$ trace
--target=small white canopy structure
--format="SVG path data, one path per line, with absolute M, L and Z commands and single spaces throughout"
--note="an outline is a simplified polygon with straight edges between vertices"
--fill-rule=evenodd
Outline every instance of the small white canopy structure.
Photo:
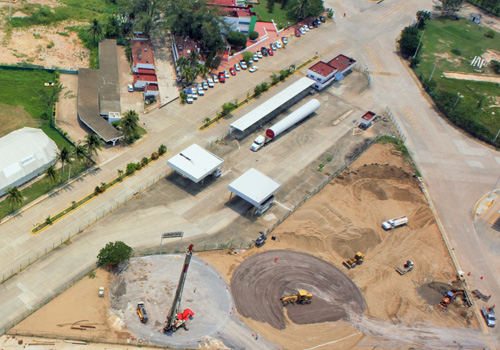
M 201 181 L 210 174 L 220 174 L 220 170 L 224 162 L 224 160 L 213 154 L 195 143 L 167 161 L 168 166 L 169 166 L 177 172 L 182 175 L 197 183 Z
M 258 209 L 259 213 L 267 210 L 274 200 L 274 194 L 281 188 L 281 184 L 253 168 L 252 168 L 228 185 L 228 189 L 233 193 L 251 204 Z
M 55 164 L 55 160 L 58 149 L 54 141 L 49 138 L 42 130 L 33 128 L 26 127 L 10 133 L 0 139 L 0 196 L 4 194 L 7 189 L 14 186 L 19 186 L 29 181 L 43 172 L 47 166 Z

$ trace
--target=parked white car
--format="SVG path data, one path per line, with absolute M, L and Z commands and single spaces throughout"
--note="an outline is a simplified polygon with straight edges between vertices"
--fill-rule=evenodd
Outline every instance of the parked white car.
M 282 44 L 278 41 L 276 41 L 275 44 L 278 49 L 281 49 L 282 48 Z
M 259 58 L 257 54 L 254 54 L 253 59 L 254 62 L 258 62 Z
M 259 51 L 256 52 L 256 53 L 259 59 L 262 59 L 263 57 L 261 52 Z
M 203 88 L 198 88 L 198 95 L 203 96 L 204 96 L 204 92 Z
M 302 35 L 306 35 L 306 32 L 304 28 L 300 28 L 300 32 Z
M 247 69 L 247 66 L 245 62 L 240 62 L 241 68 L 245 70 Z
M 209 87 L 212 88 L 214 87 L 214 84 L 212 79 L 211 78 L 207 78 L 207 82 Z
M 241 69 L 239 64 L 237 63 L 233 65 L 235 66 L 234 67 L 236 71 L 240 71 Z
M 218 77 L 215 75 L 213 77 L 213 82 L 215 83 L 219 83 Z
M 226 70 L 224 72 L 225 78 L 229 78 L 230 76 L 229 72 Z
M 202 86 L 204 90 L 208 90 L 208 86 L 207 82 L 203 82 L 202 85 Z
M 253 73 L 254 72 L 258 70 L 258 67 L 256 66 L 252 66 L 249 70 L 249 72 Z

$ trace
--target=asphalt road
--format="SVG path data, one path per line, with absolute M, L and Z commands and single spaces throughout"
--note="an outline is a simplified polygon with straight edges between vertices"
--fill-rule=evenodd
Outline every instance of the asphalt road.
M 500 173 L 500 159 L 497 152 L 474 141 L 456 130 L 440 118 L 395 52 L 395 41 L 401 29 L 413 20 L 416 11 L 432 7 L 432 0 L 386 0 L 380 3 L 360 0 L 345 2 L 337 0 L 325 0 L 325 6 L 334 8 L 337 15 L 335 21 L 309 33 L 308 40 L 302 40 L 292 51 L 294 40 L 289 48 L 269 61 L 269 70 L 278 70 L 296 62 L 301 62 L 317 53 L 326 61 L 340 52 L 356 58 L 360 66 L 366 67 L 372 72 L 370 89 L 356 97 L 347 98 L 347 102 L 361 109 L 369 109 L 381 113 L 386 106 L 390 106 L 407 138 L 407 144 L 422 174 L 439 215 L 463 270 L 472 273 L 467 282 L 474 288 L 479 288 L 486 294 L 492 294 L 492 304 L 499 304 L 500 288 L 498 271 L 493 270 L 492 266 L 498 266 L 498 256 L 478 235 L 473 224 L 473 212 L 476 201 L 493 187 Z M 96 185 L 111 178 L 131 160 L 138 160 L 154 151 L 163 142 L 172 150 L 179 150 L 195 141 L 200 144 L 207 143 L 225 133 L 231 120 L 221 122 L 202 133 L 193 132 L 207 116 L 213 115 L 222 103 L 244 98 L 255 84 L 267 78 L 270 73 L 261 66 L 259 71 L 233 84 L 231 79 L 210 98 L 205 97 L 205 101 L 192 106 L 170 105 L 140 118 L 147 123 L 150 134 L 148 139 L 125 154 L 112 159 L 102 166 L 102 170 L 84 179 L 12 220 L 0 226 L 0 242 L 3 249 L 1 255 L 8 258 L 2 261 L 2 267 L 24 263 L 28 257 L 66 236 L 70 219 L 64 220 L 34 239 L 26 233 L 35 223 L 43 221 L 47 215 L 63 209 L 73 200 L 77 200 L 92 190 Z M 75 276 L 75 271 L 65 270 L 63 261 L 77 245 L 67 247 L 63 253 L 47 257 L 0 287 L 1 294 L 16 295 L 21 306 L 13 313 L 11 308 L 2 307 L 14 301 L 6 298 L 0 301 L 2 321 L 10 320 L 27 309 L 34 307 L 67 279 Z M 120 193 L 134 193 L 146 179 L 150 181 L 165 170 L 158 161 L 142 172 L 139 179 L 126 181 L 121 188 Z M 83 208 L 79 214 L 97 215 L 114 203 L 112 191 Z M 90 266 L 100 246 L 96 245 L 88 255 L 77 262 L 81 270 Z M 44 279 L 35 291 L 27 287 L 34 276 Z M 47 271 L 42 268 L 58 261 L 62 262 L 58 269 Z M 494 337 L 498 338 L 498 331 L 493 329 Z M 87 238 L 79 237 L 74 243 Z M 8 273 L 8 268 L 3 268 L 3 273 Z M 23 244 L 28 241 L 30 248 Z M 346 17 L 341 16 L 346 11 Z

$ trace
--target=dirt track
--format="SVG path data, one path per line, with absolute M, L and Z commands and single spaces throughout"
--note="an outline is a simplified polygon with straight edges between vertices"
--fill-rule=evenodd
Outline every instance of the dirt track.
M 285 329 L 285 318 L 280 298 L 293 293 L 298 289 L 304 289 L 313 294 L 312 305 L 291 305 L 287 307 L 289 318 L 296 324 L 308 324 L 339 320 L 346 317 L 348 312 L 361 313 L 365 311 L 365 303 L 360 291 L 354 283 L 336 267 L 327 262 L 308 254 L 285 250 L 272 250 L 248 258 L 237 268 L 231 280 L 232 293 L 238 312 L 245 317 L 249 317 L 255 320 L 268 323 L 278 329 Z

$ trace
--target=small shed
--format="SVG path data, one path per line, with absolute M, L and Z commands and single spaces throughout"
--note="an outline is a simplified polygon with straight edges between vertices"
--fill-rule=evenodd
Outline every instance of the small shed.
M 261 214 L 268 210 L 274 202 L 274 194 L 281 188 L 281 184 L 253 168 L 252 168 L 228 185 L 228 188 L 231 193 L 229 200 L 231 200 L 233 194 L 235 194 L 249 203 L 253 205 L 252 214 Z
M 202 181 L 209 175 L 216 177 L 220 177 L 222 167 L 224 160 L 213 154 L 197 144 L 193 144 L 167 161 L 167 165 L 183 176 L 188 178 L 196 183 Z
M 469 18 L 469 20 L 477 24 L 480 24 L 482 20 L 482 14 L 476 13 L 470 13 Z
M 376 114 L 374 112 L 368 111 L 362 116 L 360 121 L 359 126 L 361 129 L 365 129 L 369 128 L 372 124 L 373 120 L 376 118 Z

